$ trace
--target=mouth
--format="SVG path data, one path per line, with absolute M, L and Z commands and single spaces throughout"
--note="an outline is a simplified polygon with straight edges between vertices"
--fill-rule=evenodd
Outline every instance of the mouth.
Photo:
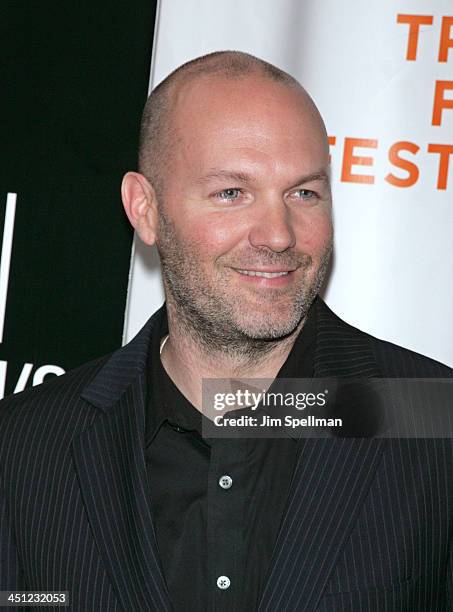
M 263 289 L 283 289 L 290 286 L 292 284 L 294 277 L 295 269 L 245 269 L 233 268 L 238 275 L 247 285 Z
M 252 270 L 236 269 L 236 271 L 243 275 L 250 276 L 260 277 L 269 279 L 273 278 L 277 278 L 282 276 L 286 276 L 292 272 L 290 270 L 282 271 L 264 271 Z

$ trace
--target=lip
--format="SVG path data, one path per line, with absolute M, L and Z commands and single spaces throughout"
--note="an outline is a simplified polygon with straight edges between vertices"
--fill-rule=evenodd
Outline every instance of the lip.
M 266 268 L 246 268 L 242 269 L 236 268 L 232 268 L 237 271 L 241 271 L 243 270 L 249 272 L 273 273 L 289 273 L 294 271 L 296 269 L 292 269 L 274 268 L 268 267 Z
M 243 268 L 245 269 L 232 268 L 242 280 L 244 282 L 258 287 L 269 288 L 285 287 L 293 281 L 293 277 L 294 269 L 288 269 L 265 267 L 267 268 Z M 243 272 L 255 272 L 275 274 L 279 274 L 281 275 L 269 278 L 259 276 L 246 274 Z

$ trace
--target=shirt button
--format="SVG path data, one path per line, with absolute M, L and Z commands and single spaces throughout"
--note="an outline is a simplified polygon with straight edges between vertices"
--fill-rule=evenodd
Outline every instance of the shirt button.
M 228 589 L 231 583 L 229 578 L 226 576 L 219 576 L 217 580 L 217 585 L 219 589 L 224 590 Z
M 221 488 L 225 489 L 229 489 L 232 485 L 232 478 L 228 475 L 224 475 L 220 477 L 219 481 L 218 481 Z

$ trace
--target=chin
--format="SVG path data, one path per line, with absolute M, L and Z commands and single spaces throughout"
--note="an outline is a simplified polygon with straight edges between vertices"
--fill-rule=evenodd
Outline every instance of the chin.
M 274 321 L 268 317 L 263 317 L 263 319 L 258 321 L 256 319 L 253 321 L 242 321 L 238 326 L 245 335 L 254 340 L 273 340 L 287 336 L 293 332 L 297 327 L 300 321 L 300 319 L 291 318 L 286 321 L 280 317 Z

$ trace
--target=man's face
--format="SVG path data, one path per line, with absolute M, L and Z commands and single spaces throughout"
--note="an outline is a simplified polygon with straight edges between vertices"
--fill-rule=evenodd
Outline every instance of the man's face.
M 332 236 L 330 189 L 327 175 L 328 150 L 324 128 L 316 112 L 300 91 L 257 77 L 250 77 L 232 80 L 216 77 L 206 77 L 185 85 L 179 91 L 172 120 L 176 135 L 172 140 L 170 155 L 171 163 L 164 173 L 164 187 L 156 242 L 161 258 L 168 298 L 199 333 L 214 335 L 227 345 L 235 340 L 279 338 L 291 333 L 305 315 L 320 286 L 330 256 Z

